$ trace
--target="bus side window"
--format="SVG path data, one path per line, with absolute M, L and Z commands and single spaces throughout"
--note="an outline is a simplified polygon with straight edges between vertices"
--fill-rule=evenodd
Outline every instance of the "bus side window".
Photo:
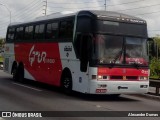
M 25 30 L 24 39 L 27 40 L 33 39 L 33 26 L 28 26 L 24 28 L 26 29 Z
M 46 39 L 53 39 L 57 37 L 58 33 L 58 24 L 56 21 L 55 23 L 51 23 L 47 24 L 46 35 Z
M 74 25 L 73 20 L 68 20 L 70 21 L 62 21 L 60 24 L 60 34 L 59 32 L 60 36 L 58 37 L 63 38 L 72 38 L 73 36 L 73 30 L 74 26 L 73 23 Z
M 44 31 L 45 25 L 43 24 L 39 25 L 36 25 L 35 28 L 34 39 L 44 39 Z
M 15 39 L 19 41 L 23 40 L 23 27 L 18 27 L 16 30 L 16 35 Z
M 14 41 L 15 33 L 15 28 L 9 28 L 8 30 L 6 42 L 13 42 Z

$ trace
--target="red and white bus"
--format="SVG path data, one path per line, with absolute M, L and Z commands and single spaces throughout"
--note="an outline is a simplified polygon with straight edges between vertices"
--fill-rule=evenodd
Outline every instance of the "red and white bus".
M 67 91 L 74 90 L 82 93 L 97 94 L 112 94 L 135 93 L 147 93 L 149 86 L 149 68 L 148 63 L 147 48 L 146 44 L 147 40 L 147 25 L 145 20 L 136 17 L 114 12 L 90 10 L 92 11 L 83 10 L 75 13 L 65 14 L 64 13 L 54 14 L 35 19 L 35 20 L 22 23 L 13 23 L 8 26 L 4 57 L 4 71 L 12 74 L 14 80 L 23 81 L 24 78 L 45 83 L 52 85 L 61 87 Z

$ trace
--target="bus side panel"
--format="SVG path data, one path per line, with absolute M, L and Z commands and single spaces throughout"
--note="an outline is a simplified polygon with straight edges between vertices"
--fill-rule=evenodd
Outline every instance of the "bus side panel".
M 45 83 L 52 84 L 58 86 L 60 85 L 60 81 L 62 69 L 62 67 L 59 52 L 59 47 L 57 43 L 34 43 L 36 44 L 28 43 L 19 43 L 15 45 L 15 51 L 16 55 L 15 57 L 16 61 L 21 62 L 23 62 L 25 69 L 30 73 L 25 73 L 25 77 L 27 78 L 31 78 L 31 76 L 26 76 L 30 74 L 36 81 L 44 82 Z
M 72 75 L 72 88 L 75 92 L 76 91 L 84 93 L 86 93 L 89 91 L 88 82 L 89 84 L 88 77 L 89 79 L 88 73 L 88 69 L 87 72 L 81 72 L 80 69 L 80 63 L 79 59 L 76 58 L 75 52 L 73 46 L 73 44 L 71 43 L 59 43 L 60 53 L 61 58 L 62 62 L 62 67 L 63 69 L 68 68 L 69 68 L 70 71 Z
M 11 74 L 12 67 L 13 63 L 15 60 L 14 46 L 14 44 L 12 43 L 7 43 L 5 44 L 4 55 L 4 71 L 10 74 Z

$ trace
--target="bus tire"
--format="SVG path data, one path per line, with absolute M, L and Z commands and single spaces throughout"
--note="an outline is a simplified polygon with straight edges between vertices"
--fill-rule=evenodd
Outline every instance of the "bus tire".
M 61 86 L 64 93 L 65 93 L 69 95 L 72 93 L 72 79 L 71 72 L 68 70 L 64 70 L 62 74 Z
M 23 64 L 19 64 L 17 71 L 17 73 L 18 79 L 17 77 L 18 81 L 19 82 L 24 82 L 24 68 Z
M 13 78 L 12 76 L 13 81 L 17 81 L 18 79 L 18 72 L 17 65 L 14 65 L 12 71 Z

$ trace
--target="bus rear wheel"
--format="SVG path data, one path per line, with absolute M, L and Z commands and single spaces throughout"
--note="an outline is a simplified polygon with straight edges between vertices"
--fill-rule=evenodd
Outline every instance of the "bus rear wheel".
M 12 72 L 14 82 L 15 81 L 19 80 L 18 79 L 18 72 L 17 74 L 18 71 L 17 66 L 14 66 Z
M 17 78 L 18 82 L 24 82 L 24 69 L 23 64 L 21 64 L 18 66 L 17 73 Z

